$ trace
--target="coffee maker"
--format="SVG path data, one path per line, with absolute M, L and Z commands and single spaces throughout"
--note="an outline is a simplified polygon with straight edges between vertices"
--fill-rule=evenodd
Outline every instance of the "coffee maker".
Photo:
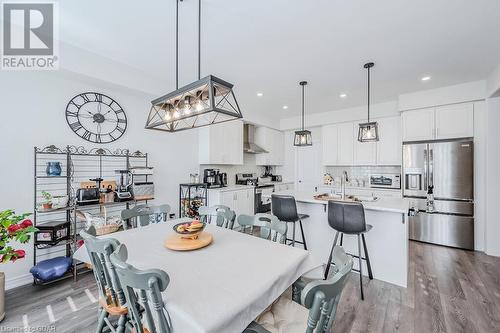
M 227 174 L 225 173 L 220 173 L 220 169 L 204 169 L 204 173 L 203 182 L 206 183 L 209 188 L 218 188 L 226 186 L 227 182 Z

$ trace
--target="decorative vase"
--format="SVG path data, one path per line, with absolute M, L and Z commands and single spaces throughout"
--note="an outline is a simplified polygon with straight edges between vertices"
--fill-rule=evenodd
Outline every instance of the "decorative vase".
M 60 176 L 62 171 L 61 165 L 60 162 L 47 162 L 46 172 L 47 176 Z
M 2 272 L 0 272 L 0 322 L 2 322 L 5 316 L 5 274 Z

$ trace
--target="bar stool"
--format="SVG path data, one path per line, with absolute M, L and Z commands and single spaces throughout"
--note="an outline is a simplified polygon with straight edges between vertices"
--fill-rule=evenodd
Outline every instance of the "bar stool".
M 328 204 L 328 222 L 331 228 L 337 231 L 334 240 L 325 272 L 325 280 L 328 276 L 329 270 L 331 265 L 333 250 L 337 242 L 340 233 L 341 241 L 340 245 L 342 246 L 343 238 L 343 234 L 352 235 L 357 235 L 358 247 L 358 256 L 351 254 L 351 256 L 359 259 L 359 270 L 354 269 L 352 270 L 360 273 L 360 281 L 361 299 L 364 300 L 362 277 L 362 260 L 366 260 L 369 279 L 372 280 L 373 276 L 369 257 L 364 234 L 372 229 L 372 225 L 366 224 L 365 218 L 364 209 L 361 203 L 357 203 L 329 201 Z M 362 257 L 361 246 L 361 242 L 362 240 L 365 258 Z
M 295 242 L 296 243 L 302 244 L 305 250 L 307 250 L 307 246 L 302 224 L 302 219 L 308 218 L 310 215 L 302 214 L 298 214 L 296 204 L 295 198 L 293 196 L 285 195 L 277 195 L 273 194 L 271 197 L 272 201 L 272 214 L 276 216 L 280 221 L 294 224 L 292 230 L 293 238 L 286 238 L 285 241 L 292 241 L 287 245 L 295 246 Z M 299 241 L 295 239 L 296 222 L 299 222 L 300 229 L 301 233 L 302 241 Z

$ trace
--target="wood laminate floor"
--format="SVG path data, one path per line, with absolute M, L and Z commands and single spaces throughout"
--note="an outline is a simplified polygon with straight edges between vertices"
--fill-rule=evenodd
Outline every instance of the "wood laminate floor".
M 376 280 L 365 280 L 365 301 L 361 301 L 359 295 L 359 275 L 352 273 L 343 293 L 334 326 L 333 333 L 361 332 L 400 332 L 421 333 L 432 332 L 447 333 L 500 332 L 500 258 L 488 256 L 482 253 L 454 249 L 415 242 L 410 242 L 410 260 L 409 285 L 406 289 Z M 5 319 L 0 325 L 0 331 L 16 331 L 11 328 L 49 328 L 48 332 L 94 332 L 97 310 L 97 292 L 92 274 L 84 274 L 77 282 L 67 281 L 44 287 L 27 286 L 8 291 L 6 297 L 7 314 Z M 376 278 L 376 266 L 373 272 Z

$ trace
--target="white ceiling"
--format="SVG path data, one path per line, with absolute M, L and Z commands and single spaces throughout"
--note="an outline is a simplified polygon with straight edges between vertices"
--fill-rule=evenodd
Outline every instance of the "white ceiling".
M 366 104 L 366 71 L 362 66 L 367 61 L 374 61 L 376 65 L 372 73 L 373 103 L 397 99 L 398 94 L 482 79 L 486 77 L 500 61 L 500 44 L 497 39 L 500 28 L 500 1 L 495 0 L 267 0 L 237 1 L 233 0 L 203 0 L 202 61 L 202 76 L 213 74 L 235 84 L 235 88 L 243 113 L 248 110 L 278 117 L 292 116 L 300 113 L 300 89 L 297 81 L 308 80 L 306 112 L 322 112 Z M 60 1 L 60 34 L 63 41 L 137 68 L 145 72 L 165 79 L 165 93 L 174 89 L 174 20 L 175 0 L 123 1 L 123 0 Z M 197 36 L 197 0 L 185 0 L 180 5 L 180 86 L 197 78 L 196 58 Z M 433 76 L 430 81 L 422 82 L 420 78 L 426 75 Z M 348 96 L 345 100 L 338 97 L 344 91 Z M 256 97 L 256 92 L 263 92 L 263 97 Z M 288 110 L 283 110 L 282 105 L 289 105 Z

